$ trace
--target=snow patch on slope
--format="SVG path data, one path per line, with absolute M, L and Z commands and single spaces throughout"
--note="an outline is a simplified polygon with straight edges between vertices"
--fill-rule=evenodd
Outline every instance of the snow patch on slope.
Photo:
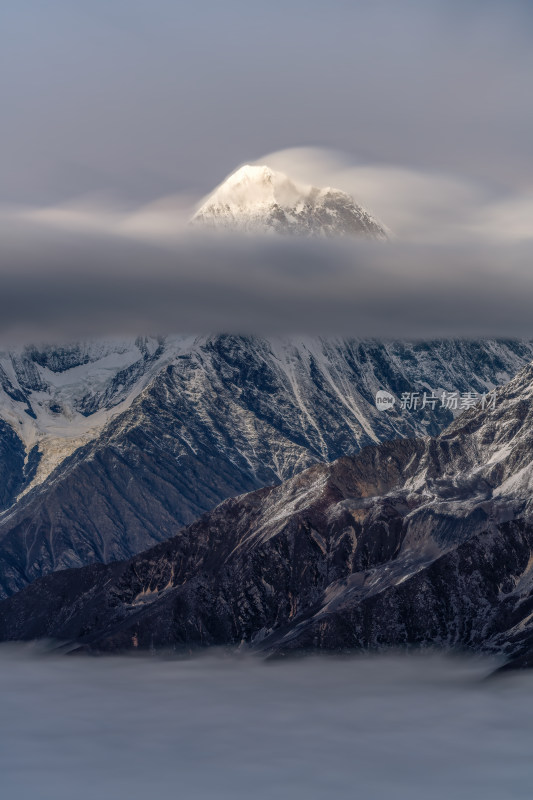
M 196 337 L 176 336 L 167 338 L 162 347 L 155 338 L 141 341 L 142 351 L 138 339 L 113 339 L 82 343 L 82 362 L 65 368 L 60 364 L 54 370 L 45 364 L 38 363 L 27 348 L 0 354 L 0 367 L 9 378 L 10 386 L 0 386 L 0 417 L 10 425 L 25 445 L 27 457 L 36 445 L 41 456 L 34 478 L 25 488 L 21 496 L 44 480 L 60 463 L 77 449 L 96 438 L 111 420 L 126 410 L 154 376 L 179 355 L 191 349 Z M 27 383 L 20 365 L 31 363 L 31 382 Z M 95 409 L 91 414 L 81 411 L 88 402 Z

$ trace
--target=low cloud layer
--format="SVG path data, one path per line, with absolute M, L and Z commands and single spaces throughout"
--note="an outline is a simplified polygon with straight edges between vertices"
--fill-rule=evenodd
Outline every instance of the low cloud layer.
M 533 240 L 533 189 L 526 187 L 508 188 L 456 174 L 424 170 L 397 164 L 359 162 L 355 157 L 331 149 L 315 147 L 296 147 L 265 154 L 253 162 L 283 172 L 298 183 L 341 189 L 372 213 L 387 227 L 394 239 L 404 242 L 435 243 L 469 242 L 473 245 L 499 243 L 510 244 Z M 68 202 L 37 206 L 0 206 L 0 223 L 29 225 L 69 232 L 110 234 L 129 239 L 164 243 L 177 240 L 186 235 L 190 217 L 203 201 L 198 195 L 187 193 L 166 195 L 142 204 L 122 203 L 114 193 L 99 192 L 81 196 Z
M 166 332 L 311 333 L 394 338 L 431 337 L 533 336 L 530 299 L 533 295 L 533 241 L 492 242 L 482 239 L 453 242 L 422 242 L 397 239 L 385 243 L 245 237 L 241 238 L 183 234 L 172 237 L 136 236 L 96 227 L 43 224 L 18 217 L 0 222 L 0 342 L 45 340 L 120 333 Z
M 0 208 L 0 343 L 126 333 L 203 332 L 340 334 L 361 337 L 404 338 L 462 337 L 533 337 L 530 299 L 533 295 L 533 196 L 523 191 L 503 197 L 485 185 L 457 177 L 383 165 L 362 165 L 339 153 L 317 148 L 295 148 L 263 156 L 259 161 L 289 174 L 294 180 L 343 189 L 368 208 L 392 231 L 390 241 L 284 239 L 276 236 L 216 236 L 189 229 L 188 222 L 194 207 L 194 197 L 176 194 L 141 206 L 123 206 L 105 196 L 93 196 L 73 203 L 44 207 Z
M 91 800 L 110 797 L 144 800 L 148 797 L 186 797 L 195 800 L 269 800 L 275 796 L 301 800 L 357 797 L 447 800 L 451 797 L 519 800 L 530 796 L 533 698 L 531 672 L 525 671 L 498 681 L 484 681 L 494 662 L 432 656 L 328 657 L 270 663 L 220 652 L 189 660 L 157 658 L 105 658 L 31 657 L 32 649 L 25 646 L 0 649 L 0 684 L 3 695 L 0 761 L 5 797 L 47 800 Z

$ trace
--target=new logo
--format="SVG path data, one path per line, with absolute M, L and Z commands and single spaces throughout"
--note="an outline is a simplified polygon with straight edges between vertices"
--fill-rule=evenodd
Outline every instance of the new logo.
M 389 410 L 394 406 L 395 402 L 395 397 L 387 391 L 383 390 L 378 390 L 375 396 L 375 402 L 376 406 L 380 411 Z

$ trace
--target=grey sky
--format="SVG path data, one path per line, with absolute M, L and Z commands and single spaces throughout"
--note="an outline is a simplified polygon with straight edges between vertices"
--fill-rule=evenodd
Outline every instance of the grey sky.
M 529 100 L 533 60 L 531 3 L 515 0 L 499 3 L 482 0 L 377 0 L 373 2 L 294 0 L 264 4 L 240 0 L 180 2 L 173 0 L 94 0 L 90 3 L 73 3 L 69 0 L 20 0 L 0 4 L 0 97 L 2 113 L 0 160 L 0 203 L 49 204 L 104 190 L 135 204 L 173 193 L 204 194 L 237 165 L 273 151 L 296 146 L 321 146 L 343 151 L 361 163 L 377 163 L 450 173 L 484 182 L 496 193 L 531 189 L 533 105 Z

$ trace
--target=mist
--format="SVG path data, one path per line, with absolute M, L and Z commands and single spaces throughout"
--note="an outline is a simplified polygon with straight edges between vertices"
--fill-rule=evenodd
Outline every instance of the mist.
M 428 655 L 361 657 L 317 657 L 270 663 L 234 653 L 219 653 L 183 660 L 155 656 L 87 658 L 40 654 L 34 646 L 3 646 L 0 650 L 0 693 L 2 709 L 0 764 L 4 796 L 27 800 L 93 800 L 104 797 L 142 799 L 153 795 L 228 800 L 285 796 L 304 800 L 357 797 L 447 800 L 453 796 L 484 800 L 529 799 L 533 784 L 532 751 L 533 675 L 524 672 L 489 681 L 484 680 L 496 664 L 490 660 Z
M 271 236 L 255 237 L 184 235 L 173 240 L 140 239 L 108 232 L 15 222 L 1 226 L 2 247 L 0 255 L 0 343 L 57 341 L 104 335 L 183 332 L 190 333 L 223 332 L 242 334 L 279 334 L 302 333 L 387 338 L 488 337 L 528 337 L 533 335 L 530 301 L 533 289 L 533 242 L 501 243 L 426 243 L 402 241 L 376 242 L 288 239 Z

